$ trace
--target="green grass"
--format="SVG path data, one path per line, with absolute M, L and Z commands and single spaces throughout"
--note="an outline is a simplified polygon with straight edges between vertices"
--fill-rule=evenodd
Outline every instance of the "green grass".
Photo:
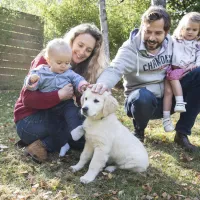
M 19 138 L 16 133 L 13 121 L 13 110 L 14 104 L 18 97 L 20 91 L 0 91 L 0 145 L 5 145 L 9 147 L 0 152 L 0 200 L 24 200 L 28 199 L 39 200 L 43 199 L 54 200 L 69 200 L 73 199 L 80 200 L 131 200 L 154 199 L 172 199 L 196 200 L 200 199 L 200 166 L 199 162 L 200 152 L 194 154 L 185 152 L 179 147 L 173 143 L 174 133 L 165 133 L 162 127 L 161 120 L 155 120 L 150 122 L 146 131 L 146 138 L 145 145 L 149 154 L 150 165 L 146 173 L 141 173 L 137 174 L 129 171 L 122 170 L 118 170 L 112 174 L 104 173 L 100 173 L 94 182 L 87 185 L 83 185 L 79 182 L 79 178 L 87 171 L 87 166 L 83 170 L 74 174 L 69 170 L 69 166 L 77 163 L 81 152 L 77 151 L 70 151 L 64 159 L 60 160 L 57 153 L 51 154 L 47 162 L 42 164 L 37 164 L 23 155 L 23 150 L 15 149 L 14 144 Z M 124 99 L 122 90 L 114 90 L 113 93 L 116 97 L 121 105 L 117 112 L 119 120 L 133 132 L 132 120 L 126 116 L 123 110 L 123 103 Z M 200 117 L 198 117 L 192 131 L 194 132 L 190 138 L 191 142 L 200 146 L 200 138 L 198 132 L 200 128 Z M 172 116 L 174 124 L 180 115 L 176 114 Z

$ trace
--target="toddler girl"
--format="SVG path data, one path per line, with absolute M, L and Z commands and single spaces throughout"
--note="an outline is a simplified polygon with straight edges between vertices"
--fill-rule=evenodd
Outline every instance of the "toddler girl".
M 172 37 L 173 41 L 173 50 L 172 63 L 171 67 L 167 69 L 167 73 L 165 83 L 165 89 L 163 107 L 163 124 L 165 132 L 170 132 L 174 130 L 174 127 L 172 123 L 170 118 L 170 114 L 172 103 L 172 98 L 174 93 L 176 104 L 173 112 L 186 112 L 185 106 L 186 102 L 184 102 L 182 88 L 179 80 L 188 73 L 194 69 L 200 66 L 200 43 L 199 39 L 200 33 L 200 13 L 196 12 L 190 12 L 184 16 L 180 21 L 177 28 L 175 30 Z

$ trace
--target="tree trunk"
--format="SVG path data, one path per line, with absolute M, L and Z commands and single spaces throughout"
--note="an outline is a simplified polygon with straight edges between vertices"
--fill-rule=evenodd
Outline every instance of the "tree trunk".
M 107 18 L 106 9 L 105 0 L 99 0 L 99 8 L 100 18 L 101 30 L 103 35 L 105 46 L 105 52 L 108 60 L 110 60 L 109 44 L 108 33 L 108 27 Z
M 160 5 L 164 7 L 165 9 L 166 7 L 166 0 L 151 0 L 151 5 Z

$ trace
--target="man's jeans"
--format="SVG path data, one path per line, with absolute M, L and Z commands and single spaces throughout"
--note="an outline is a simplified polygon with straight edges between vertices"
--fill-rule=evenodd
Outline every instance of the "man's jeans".
M 156 98 L 154 94 L 145 88 L 142 88 L 132 92 L 128 97 L 125 102 L 125 110 L 128 116 L 134 118 L 133 121 L 136 129 L 140 130 L 144 130 L 147 126 L 149 120 L 154 119 L 158 119 L 162 118 L 163 114 L 163 98 Z M 200 111 L 200 68 L 196 68 L 185 76 L 185 77 L 180 80 L 182 86 L 184 98 L 183 100 L 187 102 L 186 107 L 186 112 L 180 114 L 180 118 L 177 123 L 175 128 L 177 132 L 184 134 L 189 135 L 191 134 L 191 130 L 195 122 L 196 118 Z M 173 113 L 174 106 L 176 101 L 173 99 L 172 109 L 171 113 Z
M 64 112 L 68 112 L 69 117 L 70 116 L 70 112 L 72 112 L 72 117 L 75 113 L 80 116 L 75 117 L 73 122 L 73 126 L 80 125 L 81 125 L 83 120 L 78 113 L 80 109 L 74 105 L 68 102 L 64 102 L 51 109 L 45 110 L 41 110 L 36 113 L 29 116 L 17 122 L 16 125 L 17 132 L 19 136 L 25 143 L 30 144 L 39 139 L 41 140 L 46 147 L 48 151 L 56 151 L 60 150 L 60 147 L 64 145 L 67 142 L 69 142 L 70 146 L 75 148 L 82 149 L 84 146 L 84 138 L 83 138 L 76 142 L 72 140 L 70 133 L 71 129 L 71 127 L 69 128 L 63 116 L 58 116 L 61 109 L 64 114 Z M 56 114 L 53 112 L 56 111 Z

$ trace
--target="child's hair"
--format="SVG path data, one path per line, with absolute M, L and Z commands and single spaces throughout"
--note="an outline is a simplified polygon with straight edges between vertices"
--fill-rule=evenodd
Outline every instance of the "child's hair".
M 56 38 L 52 40 L 47 43 L 47 45 L 45 49 L 45 53 L 44 55 L 45 59 L 47 59 L 52 51 L 58 51 L 69 53 L 71 54 L 71 50 L 72 51 L 68 43 L 62 38 Z
M 198 23 L 199 25 L 199 30 L 198 37 L 200 36 L 200 13 L 198 12 L 190 12 L 188 13 L 182 17 L 182 18 L 179 22 L 178 26 L 177 27 L 174 31 L 173 36 L 178 39 L 183 39 L 182 34 L 182 30 L 187 22 L 190 21 L 196 23 Z

